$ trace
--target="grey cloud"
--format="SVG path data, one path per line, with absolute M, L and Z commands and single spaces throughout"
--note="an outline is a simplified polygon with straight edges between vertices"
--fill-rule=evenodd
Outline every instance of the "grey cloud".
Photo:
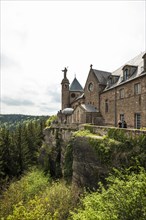
M 21 91 L 22 92 L 25 94 L 29 94 L 37 96 L 38 95 L 40 95 L 38 94 L 40 93 L 35 90 L 27 88 L 26 90 L 26 88 L 22 88 Z
M 34 106 L 34 103 L 32 101 L 23 99 L 19 98 L 21 99 L 15 99 L 10 97 L 6 97 L 6 96 L 2 98 L 2 103 L 3 103 L 9 106 Z
M 20 66 L 13 58 L 9 57 L 8 56 L 4 54 L 0 54 L 1 67 L 3 68 L 7 68 L 14 67 L 20 68 Z
M 51 96 L 51 101 L 54 103 L 60 103 L 61 99 L 60 98 L 60 94 L 56 89 L 56 92 L 54 87 L 53 91 L 51 88 L 48 88 L 47 90 L 47 94 L 50 98 Z
M 52 112 L 56 112 L 57 114 L 57 108 L 49 106 L 50 105 L 46 106 L 48 105 L 44 106 L 46 105 L 40 107 L 40 111 L 45 112 L 49 112 L 47 113 Z

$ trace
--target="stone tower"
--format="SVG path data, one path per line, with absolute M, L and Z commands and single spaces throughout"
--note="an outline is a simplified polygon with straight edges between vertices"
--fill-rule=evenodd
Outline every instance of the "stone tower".
M 69 84 L 70 84 L 68 79 L 67 78 L 66 74 L 67 76 L 67 68 L 66 68 L 63 70 L 61 71 L 64 72 L 64 77 L 61 83 L 62 87 L 62 110 L 69 107 L 70 103 L 69 102 Z

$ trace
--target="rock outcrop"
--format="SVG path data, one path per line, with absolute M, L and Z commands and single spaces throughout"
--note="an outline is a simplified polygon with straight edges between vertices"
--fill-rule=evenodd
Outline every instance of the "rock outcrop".
M 146 167 L 146 148 L 145 150 L 146 142 L 146 137 L 144 133 L 138 138 L 133 139 L 129 137 L 125 136 L 125 130 L 123 134 L 120 129 L 118 137 L 118 133 L 111 132 L 109 136 L 102 136 L 88 132 L 84 134 L 82 131 L 76 132 L 77 128 L 69 128 L 55 127 L 51 127 L 44 130 L 45 137 L 45 143 L 48 154 L 47 153 L 47 158 L 49 162 L 49 167 L 51 175 L 56 178 L 63 177 L 68 181 L 71 181 L 74 186 L 81 187 L 86 187 L 92 189 L 97 188 L 100 181 L 103 183 L 107 180 L 104 179 L 112 172 L 113 168 L 127 168 L 131 166 L 135 165 L 137 160 L 144 166 Z M 115 140 L 113 137 L 115 134 Z

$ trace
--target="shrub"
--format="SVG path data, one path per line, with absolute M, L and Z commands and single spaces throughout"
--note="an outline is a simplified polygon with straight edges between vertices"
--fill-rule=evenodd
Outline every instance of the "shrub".
M 37 220 L 35 219 L 44 220 L 52 219 L 60 220 L 67 219 L 67 218 L 69 214 L 69 210 L 72 210 L 74 205 L 73 200 L 73 196 L 70 188 L 66 186 L 63 182 L 54 182 L 54 183 L 38 196 L 36 196 L 25 204 L 24 205 L 21 201 L 19 204 L 15 205 L 14 209 L 13 214 L 9 215 L 7 219 L 8 220 L 20 220 L 18 219 L 25 220 Z
M 88 194 L 81 200 L 81 204 L 78 209 L 74 213 L 73 211 L 71 219 L 76 220 L 84 219 L 85 220 L 135 220 L 139 219 L 140 220 L 144 220 L 146 216 L 146 171 L 141 170 L 139 174 L 123 175 L 120 173 L 115 175 L 111 175 L 108 179 L 108 188 L 106 189 L 101 185 L 100 189 L 96 192 Z
M 50 116 L 48 120 L 46 122 L 46 126 L 49 127 L 53 122 L 57 121 L 57 115 L 53 115 L 51 116 Z
M 45 177 L 42 171 L 36 169 L 32 169 L 34 170 L 30 171 L 18 181 L 11 183 L 8 189 L 3 193 L 2 198 L 0 201 L 0 217 L 5 217 L 11 213 L 12 213 L 13 209 L 13 206 L 16 205 L 21 202 L 25 203 L 29 200 L 31 199 L 42 190 L 44 190 L 48 185 L 48 177 Z

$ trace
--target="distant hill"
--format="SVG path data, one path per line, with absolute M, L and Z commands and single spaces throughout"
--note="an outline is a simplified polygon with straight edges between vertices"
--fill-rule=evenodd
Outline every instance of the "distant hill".
M 9 128 L 14 127 L 15 127 L 17 123 L 22 123 L 26 121 L 35 120 L 42 120 L 44 121 L 48 119 L 50 117 L 48 116 L 34 116 L 30 115 L 16 114 L 0 114 L 0 126 L 5 125 L 11 127 Z

